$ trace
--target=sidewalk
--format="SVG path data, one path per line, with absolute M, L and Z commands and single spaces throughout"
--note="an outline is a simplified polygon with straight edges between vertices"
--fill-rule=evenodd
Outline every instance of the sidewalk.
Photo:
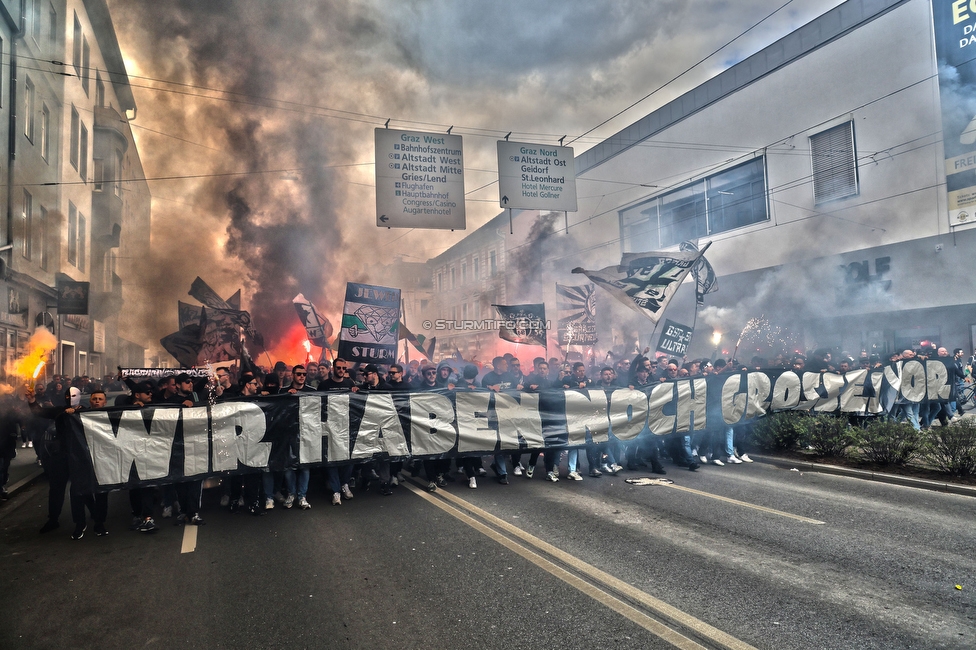
M 33 448 L 21 448 L 19 442 L 16 450 L 17 456 L 11 462 L 8 481 L 6 486 L 6 489 L 11 496 L 29 485 L 43 474 L 43 469 L 37 462 L 37 458 Z
M 749 456 L 758 462 L 774 465 L 784 469 L 796 469 L 802 471 L 825 473 L 880 482 L 889 484 L 950 493 L 966 496 L 976 497 L 976 486 L 970 486 L 946 482 L 928 480 L 898 475 L 856 469 L 832 465 L 772 457 L 755 454 Z

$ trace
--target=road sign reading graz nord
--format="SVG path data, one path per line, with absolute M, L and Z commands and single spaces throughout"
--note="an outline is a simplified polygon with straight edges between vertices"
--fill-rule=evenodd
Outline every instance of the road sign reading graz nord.
M 505 208 L 534 209 L 557 211 L 577 211 L 574 152 L 572 147 L 563 147 L 540 144 L 513 142 L 501 140 L 497 141 L 500 207 Z
M 376 213 L 378 227 L 421 228 L 464 230 L 465 224 L 462 137 L 445 134 L 405 131 L 377 128 L 375 132 Z

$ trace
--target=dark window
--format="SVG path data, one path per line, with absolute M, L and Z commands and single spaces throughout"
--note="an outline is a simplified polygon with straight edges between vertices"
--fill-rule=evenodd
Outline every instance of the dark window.
M 812 136 L 810 140 L 813 169 L 814 198 L 816 204 L 857 195 L 858 191 L 858 181 L 853 122 L 848 122 Z

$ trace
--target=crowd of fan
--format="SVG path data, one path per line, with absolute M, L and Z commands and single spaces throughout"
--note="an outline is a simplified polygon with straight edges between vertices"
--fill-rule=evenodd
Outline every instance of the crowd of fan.
M 514 390 L 646 388 L 663 381 L 756 369 L 777 368 L 811 372 L 840 372 L 881 367 L 884 362 L 931 356 L 949 357 L 944 347 L 898 352 L 885 360 L 862 352 L 857 359 L 843 352 L 836 361 L 828 351 L 753 359 L 747 364 L 721 359 L 681 359 L 640 355 L 603 367 L 536 357 L 527 375 L 514 355 L 499 356 L 483 366 L 452 360 L 429 364 L 354 365 L 342 359 L 289 367 L 280 361 L 271 369 L 240 372 L 233 366 L 219 366 L 212 377 L 197 378 L 177 371 L 154 381 L 108 376 L 100 382 L 84 377 L 53 377 L 49 384 L 26 389 L 27 410 L 8 396 L 0 421 L 0 488 L 6 481 L 6 472 L 20 430 L 22 448 L 33 447 L 50 483 L 48 517 L 41 533 L 58 528 L 68 479 L 67 446 L 68 426 L 59 425 L 60 415 L 107 406 L 111 395 L 116 406 L 144 406 L 152 404 L 198 405 L 231 399 L 313 391 L 351 391 Z M 608 442 L 587 444 L 584 449 L 506 452 L 489 455 L 489 468 L 498 484 L 509 485 L 509 474 L 532 480 L 541 457 L 546 482 L 583 481 L 580 451 L 585 456 L 588 476 L 595 478 L 628 470 L 666 474 L 662 459 L 693 471 L 708 463 L 718 466 L 751 462 L 745 431 L 722 423 L 690 435 L 659 438 L 646 429 L 632 441 L 622 442 L 611 434 Z M 428 491 L 447 487 L 456 478 L 475 490 L 479 478 L 488 476 L 482 454 L 443 459 L 361 462 L 321 468 L 334 506 L 354 497 L 353 489 L 391 496 L 407 470 L 413 477 L 425 476 Z M 312 472 L 307 468 L 229 476 L 222 481 L 220 507 L 261 516 L 276 507 L 310 509 L 307 493 Z M 174 518 L 175 524 L 201 525 L 202 481 L 189 481 L 164 486 L 128 490 L 133 519 L 130 529 L 148 533 L 156 531 L 155 514 L 160 506 L 162 518 Z M 74 539 L 82 539 L 87 529 L 86 509 L 91 512 L 96 536 L 106 535 L 107 493 L 81 494 L 69 489 Z M 961 405 L 952 404 L 919 414 L 919 404 L 894 405 L 891 410 L 917 427 L 961 416 Z M 974 357 L 967 361 L 957 347 L 950 365 L 955 383 L 969 381 Z

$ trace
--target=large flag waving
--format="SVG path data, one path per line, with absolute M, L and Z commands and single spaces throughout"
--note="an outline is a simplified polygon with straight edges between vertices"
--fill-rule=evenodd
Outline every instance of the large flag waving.
M 330 348 L 329 339 L 333 333 L 333 326 L 327 318 L 321 315 L 313 304 L 300 293 L 293 300 L 296 311 L 306 330 L 308 340 L 312 344 L 322 348 Z
M 699 252 L 688 251 L 673 253 L 658 251 L 624 254 L 620 265 L 608 267 L 598 271 L 590 271 L 580 268 L 573 269 L 572 273 L 581 273 L 632 309 L 657 324 L 678 287 L 710 245 L 709 243 Z
M 556 283 L 557 300 L 558 338 L 560 346 L 575 345 L 594 345 L 598 340 L 595 319 L 595 287 L 591 284 L 576 286 L 563 285 Z
M 502 321 L 499 328 L 499 337 L 505 340 L 520 344 L 547 346 L 547 327 L 544 304 L 494 305 Z
M 704 305 L 704 295 L 718 290 L 717 282 L 717 278 L 713 268 L 703 254 L 692 269 L 692 273 L 696 282 L 696 295 L 698 306 Z M 699 249 L 696 241 L 689 241 L 679 243 L 679 250 L 684 251 L 692 251 L 697 253 Z

